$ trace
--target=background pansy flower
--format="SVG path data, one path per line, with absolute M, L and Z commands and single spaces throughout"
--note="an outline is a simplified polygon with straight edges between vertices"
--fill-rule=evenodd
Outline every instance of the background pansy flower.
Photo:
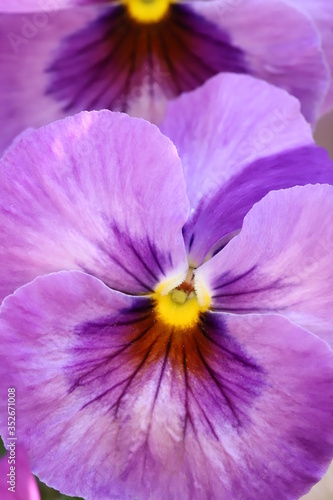
M 4 125 L 0 140 L 0 150 L 6 148 L 14 137 L 27 127 L 36 127 L 81 110 L 106 109 L 125 111 L 157 122 L 163 114 L 165 100 L 195 88 L 217 73 L 228 72 L 251 74 L 284 88 L 300 99 L 306 119 L 315 121 L 328 87 L 330 77 L 326 59 L 331 54 L 322 50 L 321 34 L 308 16 L 284 0 L 248 0 L 235 5 L 222 1 L 212 2 L 204 1 L 174 2 L 169 0 L 104 2 L 89 1 L 9 2 L 0 0 L 0 9 L 3 13 L 0 22 L 0 30 L 3 34 L 0 46 L 0 62 L 2 70 L 0 78 L 0 118 Z
M 0 315 L 0 391 L 5 391 L 9 385 L 17 387 L 18 432 L 29 452 L 33 470 L 41 479 L 62 492 L 91 499 L 130 498 L 200 499 L 207 498 L 298 498 L 323 476 L 333 455 L 332 411 L 333 407 L 333 353 L 319 335 L 330 335 L 322 326 L 332 321 L 331 292 L 333 187 L 327 184 L 303 185 L 309 182 L 332 182 L 332 165 L 323 151 L 313 145 L 311 131 L 299 111 L 298 102 L 284 92 L 249 77 L 217 77 L 169 107 L 164 127 L 177 147 L 151 123 L 107 111 L 83 113 L 52 124 L 23 137 L 1 160 L 0 171 L 2 305 Z M 280 106 L 288 120 L 281 125 L 275 120 Z M 5 411 L 1 411 L 1 433 L 6 430 Z M 236 96 L 233 90 L 238 79 L 243 92 Z M 299 183 L 299 187 L 266 192 L 270 189 L 286 187 Z M 206 109 L 196 121 L 198 107 Z M 267 121 L 270 109 L 275 119 Z

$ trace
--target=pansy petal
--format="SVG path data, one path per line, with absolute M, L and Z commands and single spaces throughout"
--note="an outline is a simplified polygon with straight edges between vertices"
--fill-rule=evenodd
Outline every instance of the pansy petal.
M 24 449 L 15 439 L 7 439 L 6 444 L 10 450 L 5 456 L 0 459 L 0 494 L 1 500 L 12 500 L 13 498 L 16 500 L 40 500 L 40 497 L 36 481 L 30 470 L 28 458 Z
M 36 279 L 6 299 L 1 310 L 1 342 L 0 386 L 5 391 L 9 384 L 17 386 L 20 436 L 29 452 L 33 468 L 40 478 L 65 493 L 90 499 L 109 500 L 113 498 L 153 498 L 194 500 L 226 498 L 295 499 L 307 491 L 324 474 L 333 452 L 331 421 L 333 398 L 333 356 L 326 343 L 279 316 L 234 316 L 208 313 L 192 339 L 185 339 L 185 345 L 192 343 L 192 351 L 173 349 L 173 343 L 180 343 L 177 332 L 154 334 L 155 323 L 147 297 L 131 297 L 113 291 L 91 276 L 76 272 L 63 272 Z M 5 411 L 1 411 L 1 429 L 6 427 Z
M 131 293 L 142 293 L 152 290 L 160 280 L 186 271 L 187 263 L 181 230 L 189 211 L 181 165 L 174 146 L 156 127 L 142 120 L 107 111 L 89 113 L 85 112 L 31 132 L 26 136 L 1 160 L 0 182 L 0 258 L 2 263 L 0 295 L 1 299 L 36 276 L 66 269 L 82 269 L 100 278 L 111 287 Z
M 63 38 L 80 29 L 96 17 L 96 9 L 87 8 L 50 12 L 42 12 L 31 14 L 0 14 L 0 31 L 3 35 L 0 41 L 0 64 L 1 68 L 0 77 L 0 121 L 6 125 L 1 128 L 0 141 L 0 156 L 16 136 L 28 127 L 38 127 L 65 116 L 58 103 L 48 96 L 45 90 L 48 86 L 49 76 L 46 71 L 52 57 L 53 52 Z M 12 2 L 6 2 L 8 6 Z
M 203 281 L 210 290 L 213 297 L 213 306 L 216 310 L 240 314 L 249 312 L 278 313 L 320 336 L 333 346 L 333 227 L 332 223 L 333 203 L 333 187 L 325 185 L 299 187 L 272 192 L 252 208 L 245 218 L 241 232 L 222 250 L 197 271 L 197 279 Z
M 273 84 L 285 89 L 300 100 L 303 112 L 309 122 L 315 122 L 322 102 L 328 87 L 330 76 L 321 45 L 321 38 L 311 20 L 301 12 L 284 1 L 276 0 L 249 0 L 245 2 L 223 2 L 218 0 L 207 2 L 203 1 L 194 3 L 195 10 L 227 32 L 231 34 L 233 43 L 246 53 L 250 73 Z
M 196 266 L 202 262 L 213 245 L 228 234 L 240 229 L 245 215 L 253 205 L 271 190 L 316 182 L 333 183 L 333 165 L 326 152 L 315 146 L 310 129 L 300 112 L 298 102 L 284 91 L 247 76 L 220 75 L 207 82 L 204 86 L 169 103 L 166 116 L 160 129 L 172 139 L 182 160 L 188 195 L 192 208 L 190 217 L 184 229 L 184 238 L 191 261 Z
M 333 3 L 329 0 L 287 0 L 288 3 L 307 13 L 314 22 L 318 28 L 321 36 L 323 49 L 331 72 L 331 79 L 330 86 L 321 110 L 322 113 L 328 112 L 333 106 Z

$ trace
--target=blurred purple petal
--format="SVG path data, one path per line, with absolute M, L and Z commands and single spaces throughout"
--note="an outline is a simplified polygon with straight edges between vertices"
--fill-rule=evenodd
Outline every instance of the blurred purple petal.
M 106 9 L 99 18 L 84 29 L 67 38 L 60 47 L 57 56 L 48 69 L 50 80 L 47 92 L 60 102 L 66 113 L 73 113 L 84 109 L 89 110 L 106 108 L 128 112 L 140 105 L 136 102 L 143 100 L 140 115 L 149 118 L 154 118 L 154 105 L 149 102 L 161 101 L 161 94 L 169 98 L 197 87 L 210 77 L 221 72 L 247 72 L 243 52 L 232 45 L 228 33 L 219 29 L 186 6 L 173 4 L 167 19 L 159 25 L 139 24 L 130 17 L 122 5 Z M 80 73 L 80 85 L 74 76 Z M 150 91 L 145 96 L 147 85 Z
M 251 74 L 283 88 L 299 99 L 302 105 L 302 111 L 308 121 L 313 122 L 318 118 L 323 98 L 328 88 L 330 77 L 321 44 L 321 38 L 310 19 L 302 15 L 300 10 L 291 6 L 288 1 L 272 0 L 251 0 L 226 3 L 220 0 L 195 2 L 194 6 L 203 16 L 213 21 L 222 29 L 232 34 L 233 43 L 246 53 Z

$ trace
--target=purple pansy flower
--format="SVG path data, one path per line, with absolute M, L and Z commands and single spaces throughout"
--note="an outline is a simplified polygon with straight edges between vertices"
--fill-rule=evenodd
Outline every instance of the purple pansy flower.
M 217 73 L 228 72 L 251 74 L 283 88 L 301 100 L 303 113 L 310 122 L 315 121 L 328 88 L 330 75 L 327 59 L 333 64 L 332 44 L 324 26 L 324 52 L 322 46 L 322 32 L 298 5 L 291 5 L 291 0 L 229 0 L 176 2 L 169 0 L 124 0 L 119 2 L 88 0 L 51 0 L 47 1 L 31 0 L 8 1 L 0 0 L 0 11 L 5 12 L 1 17 L 0 29 L 3 34 L 0 46 L 0 62 L 2 69 L 0 80 L 0 117 L 4 125 L 0 139 L 0 150 L 6 148 L 14 137 L 27 127 L 36 127 L 81 110 L 108 109 L 123 111 L 158 122 L 163 115 L 165 100 L 195 88 Z M 325 16 L 325 23 L 331 27 L 333 16 L 325 9 L 330 0 L 321 0 L 318 16 Z
M 7 152 L 0 165 L 0 240 L 2 305 L 0 315 L 0 390 L 17 387 L 18 434 L 27 448 L 34 472 L 44 481 L 67 494 L 83 496 L 88 499 L 145 498 L 197 500 L 224 498 L 296 499 L 321 478 L 333 456 L 332 412 L 333 408 L 333 354 L 327 343 L 332 340 L 332 253 L 333 169 L 326 153 L 313 144 L 310 128 L 300 113 L 298 101 L 285 92 L 250 77 L 227 75 L 213 78 L 202 87 L 169 104 L 161 132 L 149 122 L 109 111 L 85 112 L 29 133 Z M 0 407 L 1 433 L 6 431 L 5 411 Z

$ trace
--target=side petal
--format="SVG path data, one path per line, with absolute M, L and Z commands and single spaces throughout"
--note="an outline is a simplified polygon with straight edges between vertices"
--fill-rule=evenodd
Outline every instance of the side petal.
M 30 470 L 28 458 L 24 449 L 16 440 L 11 440 L 9 439 L 6 445 L 11 445 L 10 450 L 0 461 L 0 492 L 1 500 L 11 500 L 15 497 L 15 500 L 41 500 L 36 481 Z
M 184 239 L 193 266 L 201 264 L 208 253 L 216 243 L 230 233 L 240 229 L 244 217 L 251 207 L 271 190 L 318 182 L 333 183 L 333 165 L 326 152 L 315 146 L 310 129 L 300 112 L 298 102 L 282 90 L 247 76 L 220 75 L 207 82 L 204 86 L 169 103 L 166 115 L 160 129 L 173 140 L 182 160 L 188 195 L 192 211 L 184 229 Z
M 223 2 L 219 0 L 209 2 L 199 1 L 194 4 L 195 9 L 222 29 L 231 34 L 233 43 L 246 53 L 250 73 L 273 84 L 283 88 L 299 99 L 302 105 L 302 111 L 308 121 L 314 123 L 318 116 L 319 110 L 328 88 L 330 76 L 321 44 L 321 38 L 311 20 L 299 10 L 293 7 L 284 1 L 276 0 L 249 0 L 245 2 Z
M 290 4 L 302 11 L 307 13 L 314 22 L 318 28 L 321 36 L 323 49 L 331 72 L 331 77 L 330 86 L 321 110 L 322 115 L 333 108 L 333 3 L 329 0 L 285 0 Z
M 208 313 L 200 324 L 201 334 L 193 340 L 197 350 L 185 353 L 179 365 L 170 354 L 175 337 L 168 341 L 165 350 L 156 357 L 149 333 L 142 351 L 142 337 L 128 343 L 128 337 L 149 312 L 149 299 L 130 297 L 111 290 L 94 278 L 83 273 L 69 272 L 39 278 L 6 299 L 2 307 L 0 321 L 1 365 L 0 389 L 6 391 L 9 383 L 17 388 L 21 438 L 29 451 L 33 469 L 42 480 L 68 494 L 103 500 L 114 498 L 182 498 L 186 500 L 229 498 L 296 499 L 322 477 L 333 454 L 333 435 L 331 425 L 333 398 L 333 356 L 326 343 L 279 316 L 234 316 Z M 6 426 L 6 418 L 3 410 L 0 417 L 2 431 Z
M 299 187 L 272 192 L 252 208 L 245 218 L 241 232 L 220 252 L 198 269 L 197 278 L 205 282 L 213 297 L 213 308 L 222 311 L 242 314 L 250 312 L 271 313 L 279 313 L 295 323 L 315 333 L 333 346 L 333 226 L 332 222 L 333 204 L 333 187 L 325 185 Z
M 181 230 L 187 217 L 188 207 L 181 164 L 173 145 L 155 126 L 141 120 L 107 111 L 82 114 L 59 121 L 26 135 L 1 161 L 0 178 L 0 258 L 2 262 L 0 294 L 1 299 L 36 276 L 66 269 L 82 269 L 100 278 L 111 287 L 130 293 L 143 293 L 152 290 L 159 281 L 186 271 L 187 263 Z

